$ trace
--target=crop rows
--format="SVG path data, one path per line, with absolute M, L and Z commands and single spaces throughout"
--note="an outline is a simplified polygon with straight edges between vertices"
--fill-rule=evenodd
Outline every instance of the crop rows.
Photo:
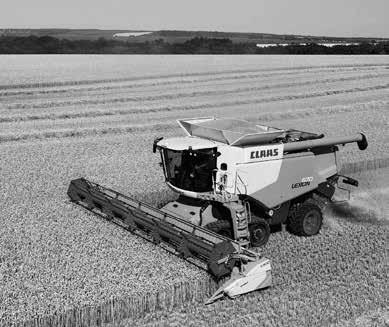
M 20 100 L 27 101 L 8 107 L 10 109 L 27 108 L 31 107 L 30 100 L 34 100 L 32 96 L 39 96 L 51 101 L 55 99 L 67 99 L 76 96 L 83 98 L 87 94 L 102 98 L 111 95 L 112 91 L 115 91 L 115 96 L 127 94 L 130 91 L 135 94 L 139 92 L 140 96 L 146 87 L 149 91 L 153 91 L 154 95 L 141 96 L 129 98 L 122 98 L 122 101 L 126 100 L 127 102 L 143 100 L 168 99 L 174 97 L 194 97 L 208 95 L 216 96 L 219 95 L 249 92 L 255 92 L 290 88 L 295 87 L 301 88 L 308 85 L 318 84 L 322 84 L 326 85 L 341 82 L 345 82 L 371 80 L 388 77 L 388 73 L 381 70 L 376 72 L 362 74 L 358 72 L 352 74 L 344 72 L 341 75 L 340 72 L 328 74 L 323 73 L 319 79 L 313 74 L 304 73 L 296 83 L 296 76 L 292 75 L 288 77 L 282 75 L 277 78 L 271 78 L 263 76 L 254 76 L 250 75 L 251 79 L 247 81 L 242 78 L 236 78 L 229 82 L 230 77 L 224 77 L 216 84 L 214 80 L 205 84 L 204 80 L 191 81 L 189 85 L 185 86 L 186 79 L 171 81 L 161 81 L 161 85 L 154 87 L 150 85 L 138 85 L 140 90 L 134 90 L 134 84 L 120 84 L 117 86 L 106 86 L 105 88 L 72 90 L 69 94 L 59 94 L 55 96 L 49 93 L 48 95 L 31 93 L 24 97 L 20 94 L 16 94 Z M 48 102 L 40 105 L 41 107 L 58 106 L 65 106 L 67 102 L 63 101 L 61 102 Z M 4 100 L 14 101 L 14 97 L 10 93 L 0 93 Z M 266 79 L 265 83 L 261 83 L 261 79 Z M 38 107 L 39 103 L 33 106 Z M 204 87 L 209 87 L 205 91 Z M 182 92 L 187 88 L 187 92 Z M 238 82 L 240 87 L 236 86 Z M 174 93 L 166 93 L 168 91 Z
M 0 89 L 7 89 L 41 87 L 47 87 L 57 85 L 75 85 L 92 84 L 122 80 L 139 80 L 185 76 L 189 75 L 196 76 L 258 72 L 282 71 L 287 69 L 297 71 L 306 69 L 343 68 L 388 67 L 388 62 L 384 56 L 379 57 L 357 56 L 348 57 L 332 56 L 266 56 L 262 57 L 248 56 L 231 57 L 225 56 L 199 56 L 195 57 L 185 56 L 155 56 L 148 60 L 144 60 L 144 56 L 139 55 L 129 56 L 62 56 L 60 60 L 55 56 L 25 56 L 21 57 L 13 56 L 1 56 L 0 63 L 3 71 Z
M 363 131 L 367 136 L 370 145 L 366 151 L 359 151 L 355 145 L 346 146 L 341 152 L 340 156 L 344 162 L 357 161 L 374 157 L 383 158 L 387 156 L 389 140 L 387 135 L 381 132 L 389 122 L 386 114 L 388 102 L 373 101 L 352 106 L 345 106 L 327 107 L 316 109 L 254 114 L 249 113 L 242 116 L 243 118 L 286 128 L 298 128 L 309 131 L 316 131 L 320 125 L 320 131 L 330 136 L 336 136 L 347 134 L 339 131 L 346 131 L 349 136 Z M 4 128 L 0 136 L 0 140 L 4 142 L 40 139 L 52 139 L 73 138 L 76 143 L 79 137 L 104 137 L 104 135 L 119 135 L 124 133 L 130 135 L 144 134 L 152 144 L 152 139 L 147 135 L 152 132 L 156 135 L 172 135 L 181 133 L 174 123 L 165 121 L 158 123 L 132 124 L 131 117 L 119 119 L 101 117 L 92 121 L 85 119 L 80 119 L 77 127 L 72 127 L 67 120 L 57 120 L 50 124 L 36 123 L 27 124 L 23 122 L 19 124 L 3 124 Z M 351 125 L 347 118 L 353 113 L 354 121 Z M 20 126 L 17 133 L 12 131 L 16 126 Z M 326 120 L 322 121 L 325 114 Z M 144 156 L 148 156 L 146 150 Z M 35 129 L 39 126 L 40 130 Z
M 37 80 L 38 65 L 35 58 L 31 59 L 31 68 L 21 59 L 0 57 L 0 62 L 7 62 L 5 74 L 0 77 L 0 199 L 0 316 L 0 325 L 7 323 L 29 326 L 84 326 L 115 322 L 128 318 L 121 324 L 157 324 L 160 319 L 167 324 L 188 324 L 227 323 L 232 315 L 237 316 L 230 324 L 247 323 L 264 319 L 276 325 L 284 321 L 291 324 L 314 325 L 347 321 L 384 303 L 382 277 L 388 270 L 383 257 L 387 222 L 388 148 L 389 140 L 387 135 L 389 94 L 387 81 L 389 62 L 383 57 L 330 58 L 326 57 L 251 57 L 237 58 L 215 56 L 208 65 L 206 57 L 176 57 L 177 63 L 162 56 L 150 58 L 147 66 L 143 57 L 106 57 L 90 58 L 90 63 L 77 56 L 53 62 L 48 56 L 48 67 Z M 264 251 L 273 261 L 275 287 L 263 292 L 256 292 L 234 302 L 226 301 L 204 309 L 201 303 L 217 287 L 205 272 L 167 252 L 69 203 L 66 192 L 70 179 L 82 176 L 158 206 L 175 196 L 164 185 L 158 156 L 151 153 L 152 140 L 158 136 L 182 135 L 174 119 L 209 115 L 237 117 L 281 127 L 298 128 L 333 136 L 365 132 L 370 146 L 363 153 L 353 144 L 339 151 L 344 173 L 353 173 L 362 183 L 349 207 L 336 206 L 327 212 L 323 232 L 315 238 L 299 238 L 287 233 L 274 233 Z M 317 314 L 321 302 L 326 304 L 321 319 Z M 345 300 L 350 310 L 339 313 Z M 100 64 L 98 72 L 92 63 Z M 366 298 L 366 304 L 357 299 Z
M 179 99 L 192 102 L 194 98 L 213 99 L 221 97 L 233 98 L 240 94 L 248 98 L 247 100 L 251 102 L 256 98 L 258 103 L 263 102 L 270 102 L 306 98 L 311 98 L 330 95 L 388 89 L 387 78 L 389 75 L 381 73 L 376 75 L 369 75 L 362 78 L 358 77 L 333 79 L 309 80 L 303 82 L 275 83 L 277 84 L 257 85 L 253 82 L 246 86 L 242 87 L 233 86 L 232 88 L 224 85 L 218 88 L 203 85 L 198 89 L 191 88 L 185 92 L 179 89 L 169 90 L 162 92 L 155 90 L 147 94 L 141 93 L 128 96 L 128 91 L 115 92 L 115 94 L 99 92 L 95 94 L 92 92 L 88 92 L 83 96 L 78 96 L 74 100 L 74 95 L 70 95 L 57 100 L 52 98 L 45 101 L 37 102 L 34 96 L 17 103 L 13 97 L 7 101 L 7 97 L 3 97 L 2 104 L 3 110 L 10 111 L 38 109 L 44 109 L 57 108 L 77 105 L 81 106 L 94 105 L 104 105 L 125 103 L 132 104 L 139 102 L 146 102 L 155 103 L 159 101 L 166 101 Z
M 216 82 L 221 82 L 225 83 L 232 82 L 243 82 L 248 80 L 263 78 L 275 77 L 279 76 L 284 78 L 291 77 L 295 77 L 303 73 L 306 77 L 318 74 L 332 76 L 341 73 L 359 73 L 366 72 L 364 77 L 372 77 L 376 76 L 376 72 L 380 70 L 380 67 L 372 66 L 373 67 L 331 68 L 302 69 L 298 71 L 294 70 L 288 70 L 263 73 L 263 72 L 236 73 L 232 75 L 198 77 L 184 76 L 180 78 L 165 78 L 155 81 L 146 80 L 141 82 L 122 79 L 109 81 L 99 81 L 99 84 L 90 80 L 86 86 L 79 84 L 74 87 L 71 85 L 61 85 L 53 86 L 49 84 L 45 87 L 37 87 L 25 85 L 19 89 L 17 88 L 9 90 L 6 86 L 0 93 L 0 97 L 13 96 L 50 95 L 69 93 L 74 94 L 93 91 L 98 92 L 112 90 L 120 91 L 125 90 L 129 91 L 133 89 L 146 87 L 150 88 L 155 87 L 166 89 L 170 85 L 176 88 L 178 83 L 182 87 L 195 86 L 202 84 L 212 85 Z M 352 78 L 359 78 L 357 77 L 349 77 Z

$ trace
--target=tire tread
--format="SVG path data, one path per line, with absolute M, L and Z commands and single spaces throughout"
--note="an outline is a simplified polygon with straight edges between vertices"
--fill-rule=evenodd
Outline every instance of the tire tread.
M 319 231 L 320 231 L 322 224 L 323 219 L 321 207 L 314 199 L 308 199 L 306 202 L 302 203 L 300 207 L 297 210 L 296 214 L 290 216 L 288 220 L 288 226 L 292 233 L 293 233 L 299 236 L 312 236 L 310 235 L 309 235 L 305 232 L 303 224 L 304 218 L 307 213 L 312 210 L 317 210 L 320 214 L 320 226 L 318 230 Z

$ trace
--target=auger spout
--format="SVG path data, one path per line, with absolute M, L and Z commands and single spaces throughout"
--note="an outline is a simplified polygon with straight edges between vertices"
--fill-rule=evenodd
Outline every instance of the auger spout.
M 344 145 L 342 144 L 352 143 L 356 142 L 360 150 L 365 150 L 368 145 L 366 137 L 363 133 L 359 133 L 359 134 L 348 136 L 319 139 L 310 140 L 298 142 L 293 142 L 284 144 L 284 152 L 298 151 L 301 150 L 310 149 L 327 146 Z

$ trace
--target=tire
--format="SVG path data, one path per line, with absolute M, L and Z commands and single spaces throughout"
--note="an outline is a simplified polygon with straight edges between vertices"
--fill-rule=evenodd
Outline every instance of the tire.
M 268 242 L 270 234 L 270 227 L 268 223 L 265 219 L 261 218 L 255 218 L 249 225 L 250 238 L 250 242 L 252 247 L 259 247 L 263 246 Z
M 229 238 L 232 239 L 234 239 L 233 235 L 232 230 L 231 222 L 226 220 L 218 220 L 216 221 L 208 224 L 204 227 L 216 233 Z
M 323 219 L 322 215 L 322 211 L 318 205 L 314 204 L 309 201 L 309 202 L 302 204 L 297 210 L 295 214 L 290 217 L 289 218 L 288 228 L 295 234 L 301 236 L 312 236 L 318 234 L 321 228 Z

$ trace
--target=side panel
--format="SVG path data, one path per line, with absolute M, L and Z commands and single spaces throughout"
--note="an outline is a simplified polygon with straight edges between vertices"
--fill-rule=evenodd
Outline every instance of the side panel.
M 251 178 L 246 181 L 255 187 L 249 187 L 248 195 L 259 201 L 268 208 L 274 207 L 284 202 L 297 197 L 310 191 L 314 190 L 323 179 L 318 173 L 317 164 L 317 156 L 310 152 L 306 152 L 303 154 L 299 154 L 287 156 L 280 160 L 276 160 L 281 163 L 279 172 L 276 179 L 273 183 L 266 185 L 257 179 L 262 179 L 269 181 L 275 177 L 275 173 L 265 165 L 270 163 L 263 162 L 254 165 L 256 169 L 249 167 L 251 174 L 246 174 Z
M 241 164 L 237 166 L 237 171 L 238 179 L 245 187 L 247 196 L 257 191 L 261 190 L 275 183 L 279 180 L 279 177 L 283 163 L 282 158 L 277 160 L 273 160 L 251 163 Z M 238 188 L 242 189 L 239 185 L 238 183 Z
M 334 151 L 332 152 L 326 153 L 318 155 L 316 155 L 316 164 L 315 168 L 317 171 L 319 176 L 322 180 L 323 181 L 337 173 L 336 152 Z

